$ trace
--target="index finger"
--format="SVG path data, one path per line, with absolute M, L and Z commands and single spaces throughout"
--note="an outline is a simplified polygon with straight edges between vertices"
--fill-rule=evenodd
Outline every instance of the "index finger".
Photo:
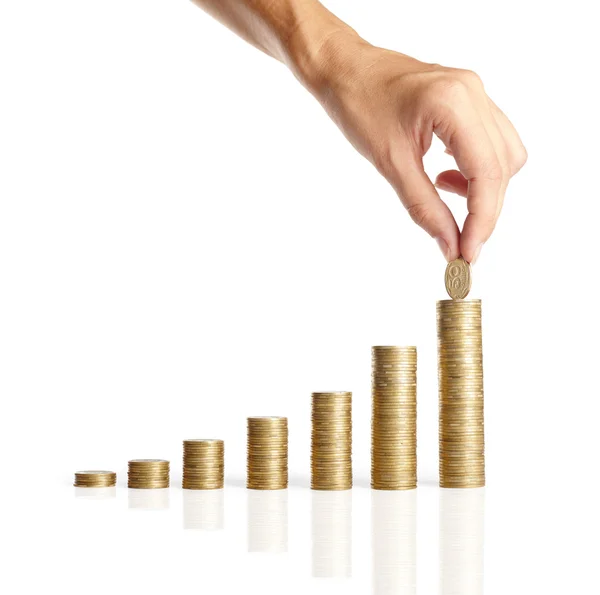
M 473 109 L 465 109 L 460 113 L 456 113 L 453 128 L 438 136 L 452 152 L 460 171 L 468 181 L 467 206 L 469 213 L 465 221 L 461 234 L 461 253 L 467 261 L 472 262 L 477 256 L 482 244 L 488 239 L 493 231 L 497 219 L 499 198 L 502 182 L 502 167 L 493 143 L 479 114 Z

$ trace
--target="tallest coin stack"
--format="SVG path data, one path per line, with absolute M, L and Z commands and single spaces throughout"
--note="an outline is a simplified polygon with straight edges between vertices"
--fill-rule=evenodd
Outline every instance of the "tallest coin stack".
M 481 313 L 481 301 L 456 299 L 437 301 L 438 367 L 439 391 L 439 455 L 440 487 L 451 488 L 466 488 L 483 487 L 485 483 L 484 442 L 484 412 Z

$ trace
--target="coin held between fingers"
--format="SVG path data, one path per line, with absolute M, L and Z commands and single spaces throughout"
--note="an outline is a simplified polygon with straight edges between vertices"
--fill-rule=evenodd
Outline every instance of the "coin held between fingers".
M 472 272 L 470 264 L 461 257 L 448 263 L 445 274 L 445 285 L 448 295 L 454 300 L 461 300 L 466 298 L 471 288 L 472 282 Z

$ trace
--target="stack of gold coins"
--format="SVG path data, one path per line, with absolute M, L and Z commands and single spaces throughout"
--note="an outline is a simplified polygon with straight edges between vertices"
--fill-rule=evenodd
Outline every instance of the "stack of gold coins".
M 458 488 L 481 487 L 485 485 L 484 442 L 484 411 L 481 315 L 481 300 L 441 300 L 437 304 L 439 403 L 439 441 L 440 487 Z
M 417 351 L 415 347 L 378 346 L 372 348 L 372 400 L 371 485 L 372 489 L 392 490 L 415 489 L 417 484 L 416 436 L 416 417 L 417 413 L 416 394 Z
M 140 459 L 136 460 L 130 460 L 128 464 L 128 488 L 145 489 L 169 488 L 169 472 L 170 470 L 169 461 L 156 459 Z
M 318 490 L 344 490 L 352 488 L 352 417 L 351 412 L 352 392 L 312 392 L 311 468 L 311 488 Z
M 224 441 L 217 439 L 192 439 L 183 441 L 183 478 L 182 485 L 183 489 L 222 489 L 224 484 Z
M 247 488 L 252 489 L 267 490 L 286 489 L 288 485 L 288 422 L 286 417 L 249 417 L 247 421 Z
M 105 487 L 111 487 L 116 485 L 116 473 L 111 471 L 97 470 L 92 470 L 88 471 L 80 471 L 75 473 L 74 487 L 88 487 L 92 488 Z

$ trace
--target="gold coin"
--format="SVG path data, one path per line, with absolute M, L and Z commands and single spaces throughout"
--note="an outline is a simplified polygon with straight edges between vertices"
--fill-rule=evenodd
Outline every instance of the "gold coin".
M 116 473 L 111 471 L 99 470 L 87 470 L 85 471 L 80 471 L 75 473 L 74 487 L 111 487 L 116 485 Z
M 481 323 L 481 300 L 465 300 L 456 299 L 438 301 L 437 306 L 439 410 L 439 461 L 440 487 L 457 488 L 479 487 L 485 484 L 483 370 Z M 447 289 L 452 298 L 461 296 L 452 294 L 447 283 Z M 452 278 L 461 277 L 453 271 Z
M 352 396 L 350 392 L 341 391 L 337 392 L 321 392 L 312 394 L 311 465 L 311 488 L 317 490 L 343 490 L 352 488 L 352 428 L 351 405 Z
M 252 417 L 247 419 L 247 489 L 271 490 L 286 489 L 288 485 L 288 422 L 286 417 Z
M 373 489 L 396 490 L 415 489 L 417 484 L 416 471 L 417 460 L 416 453 L 416 422 L 417 352 L 415 347 L 375 346 L 372 350 L 372 404 L 371 427 L 371 485 Z
M 137 459 L 128 461 L 128 488 L 150 489 L 169 488 L 169 483 L 170 463 L 166 460 L 156 459 Z
M 448 263 L 445 274 L 445 285 L 448 295 L 454 300 L 461 300 L 466 298 L 471 288 L 472 280 L 471 265 L 461 257 Z
M 189 439 L 183 441 L 183 467 L 182 488 L 194 490 L 221 489 L 224 485 L 224 441 L 217 439 Z

